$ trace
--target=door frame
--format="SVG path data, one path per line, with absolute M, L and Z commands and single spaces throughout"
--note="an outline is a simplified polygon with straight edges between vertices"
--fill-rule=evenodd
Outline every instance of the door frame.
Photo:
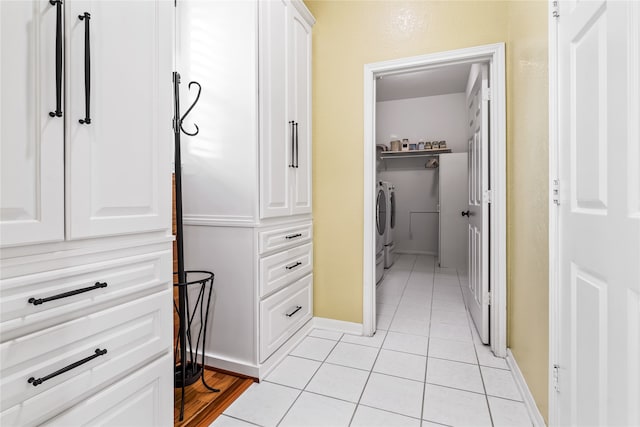
M 375 184 L 376 180 L 375 125 L 376 77 L 438 67 L 454 64 L 480 62 L 489 62 L 491 95 L 490 112 L 490 180 L 493 192 L 491 205 L 489 262 L 491 274 L 490 279 L 490 287 L 492 294 L 490 310 L 490 323 L 491 347 L 496 356 L 506 357 L 506 326 L 507 322 L 506 299 L 506 267 L 507 263 L 506 242 L 506 99 L 505 68 L 505 43 L 492 44 L 379 62 L 364 64 L 364 173 L 363 190 L 364 194 L 363 267 L 363 334 L 370 336 L 375 332 L 376 309 L 375 304 Z
M 560 290 L 559 279 L 559 265 L 558 258 L 560 253 L 559 246 L 559 208 L 554 202 L 554 182 L 559 176 L 558 152 L 559 148 L 559 119 L 558 115 L 559 107 L 558 66 L 558 24 L 556 16 L 558 10 L 557 1 L 548 0 L 548 83 L 549 91 L 548 95 L 549 125 L 548 143 L 549 167 L 548 195 L 549 247 L 549 332 L 548 395 L 548 404 L 549 410 L 548 417 L 549 425 L 558 425 L 557 396 L 555 389 L 554 366 L 558 361 L 559 337 L 559 294 Z

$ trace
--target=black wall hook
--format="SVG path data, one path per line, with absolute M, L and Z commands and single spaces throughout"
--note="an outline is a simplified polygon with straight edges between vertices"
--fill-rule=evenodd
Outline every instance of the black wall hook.
M 201 92 L 201 85 L 195 81 L 191 81 L 188 86 L 190 90 L 192 85 L 197 85 L 198 91 L 195 99 L 191 106 L 187 110 L 184 115 L 180 119 L 180 130 L 184 133 L 189 136 L 194 136 L 198 134 L 199 130 L 198 126 L 194 122 L 195 131 L 192 133 L 186 131 L 183 127 L 183 123 L 185 119 L 191 111 L 195 106 L 199 100 Z

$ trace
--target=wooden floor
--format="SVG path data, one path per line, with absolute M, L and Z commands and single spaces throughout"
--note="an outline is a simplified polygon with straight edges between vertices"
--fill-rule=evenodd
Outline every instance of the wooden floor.
M 186 388 L 185 389 L 185 406 L 184 421 L 179 421 L 181 398 L 181 388 L 176 388 L 174 394 L 174 427 L 207 427 L 255 381 L 252 378 L 240 377 L 227 373 L 220 372 L 206 368 L 205 373 L 205 380 L 209 386 L 220 389 L 220 393 L 215 393 L 210 391 L 204 387 L 201 380 Z

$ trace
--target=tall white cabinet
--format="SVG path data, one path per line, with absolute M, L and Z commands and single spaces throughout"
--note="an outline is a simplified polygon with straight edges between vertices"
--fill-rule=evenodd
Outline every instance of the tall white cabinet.
M 173 423 L 173 403 L 171 219 L 171 85 L 174 2 L 160 1 L 73 1 L 26 0 L 0 3 L 0 143 L 1 157 L 0 244 L 0 425 L 168 425 Z
M 203 94 L 185 126 L 198 125 L 200 132 L 196 137 L 183 137 L 183 186 L 185 229 L 185 261 L 188 268 L 212 270 L 215 274 L 215 297 L 205 354 L 208 365 L 261 378 L 270 368 L 309 328 L 312 315 L 313 282 L 311 164 L 311 28 L 315 21 L 301 0 L 251 1 L 247 2 L 225 1 L 212 2 L 186 0 L 178 3 L 177 68 L 183 79 L 183 99 L 193 99 L 186 87 L 189 81 L 199 81 Z

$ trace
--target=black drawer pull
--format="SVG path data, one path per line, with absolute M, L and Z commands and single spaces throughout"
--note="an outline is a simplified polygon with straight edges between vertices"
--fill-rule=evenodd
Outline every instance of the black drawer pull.
M 99 350 L 101 349 L 95 349 L 95 354 L 73 363 L 53 373 L 43 377 L 36 379 L 33 377 L 29 378 L 28 382 L 34 386 L 37 386 L 48 380 L 82 365 L 100 356 L 107 354 L 107 349 Z
M 303 264 L 299 261 L 291 265 L 284 267 L 288 270 L 291 270 Z
M 296 314 L 296 313 L 302 309 L 302 306 L 296 306 L 296 307 L 292 312 L 284 314 L 288 317 L 291 317 Z
M 97 282 L 92 286 L 88 287 L 74 290 L 63 293 L 49 297 L 39 299 L 33 298 L 29 298 L 28 302 L 34 305 L 40 305 L 47 302 L 68 297 L 82 293 L 98 289 L 107 287 L 107 282 Z
M 301 233 L 297 233 L 297 234 L 288 235 L 284 238 L 289 239 L 293 239 L 299 237 L 303 236 L 302 235 Z

